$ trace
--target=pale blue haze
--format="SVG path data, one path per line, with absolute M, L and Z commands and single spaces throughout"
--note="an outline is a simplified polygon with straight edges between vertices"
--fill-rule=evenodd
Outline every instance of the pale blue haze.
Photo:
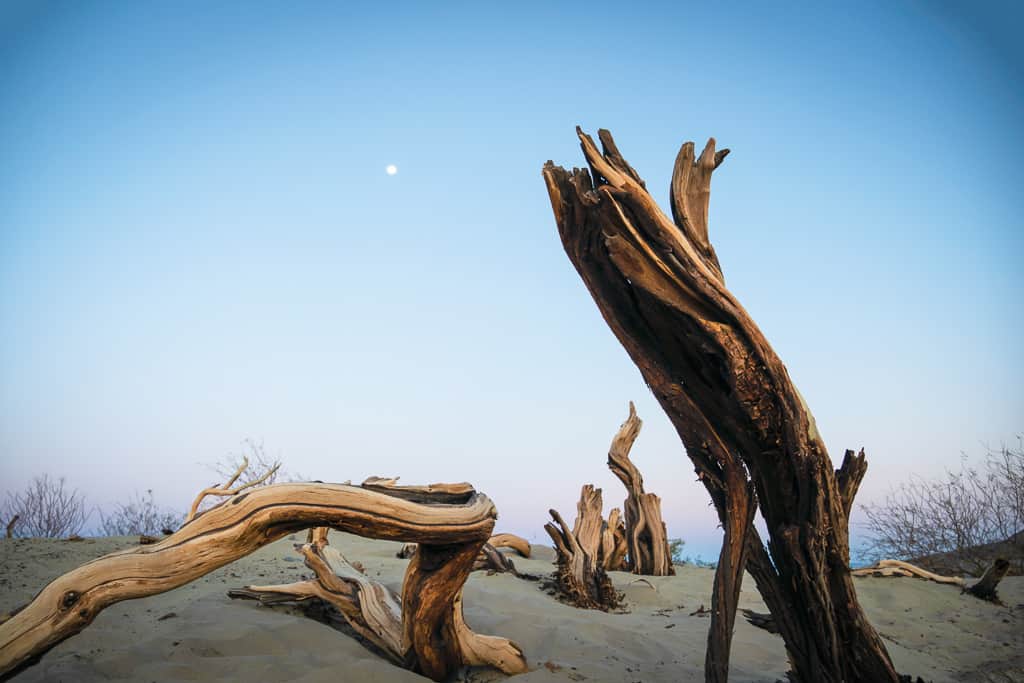
M 608 444 L 633 398 L 645 423 L 633 457 L 664 504 L 669 531 L 705 557 L 715 555 L 716 520 L 671 427 L 603 321 L 561 249 L 539 171 L 545 160 L 581 165 L 573 127 L 612 129 L 623 152 L 664 203 L 672 160 L 681 141 L 713 136 L 734 152 L 715 177 L 710 228 L 730 285 L 773 342 L 811 406 L 835 459 L 848 447 L 866 447 L 871 465 L 859 499 L 872 500 L 912 473 L 931 474 L 1024 431 L 1022 328 L 1024 61 L 1017 37 L 1022 13 L 1014 3 L 714 3 L 388 3 L 258 3 L 6 2 L 0 10 L 0 492 L 19 488 L 35 473 L 62 474 L 102 506 L 151 487 L 159 501 L 181 508 L 212 475 L 202 467 L 256 437 L 291 470 L 329 481 L 398 474 L 409 482 L 468 480 L 497 500 L 501 527 L 540 541 L 549 506 L 571 517 L 583 482 L 604 486 L 607 506 L 622 504 L 623 490 L 604 465 Z

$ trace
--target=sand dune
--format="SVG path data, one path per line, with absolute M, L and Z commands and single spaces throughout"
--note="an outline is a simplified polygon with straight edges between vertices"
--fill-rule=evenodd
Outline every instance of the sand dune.
M 269 608 L 227 598 L 226 590 L 246 584 L 289 582 L 311 574 L 291 547 L 296 540 L 284 539 L 184 587 L 155 597 L 120 603 L 106 610 L 82 633 L 62 643 L 13 680 L 20 681 L 316 681 L 387 682 L 427 680 L 389 664 L 350 637 L 287 607 Z M 674 577 L 639 578 L 619 571 L 612 574 L 615 586 L 626 594 L 626 609 L 620 613 L 585 612 L 559 603 L 533 582 L 507 575 L 472 574 L 465 589 L 466 619 L 476 631 L 509 637 L 522 646 L 534 670 L 515 678 L 522 681 L 605 681 L 612 682 L 701 681 L 708 616 L 694 614 L 702 605 L 709 608 L 713 571 L 685 565 Z M 957 589 L 914 579 L 857 578 L 858 594 L 868 615 L 883 636 L 899 671 L 938 682 L 1003 680 L 1024 681 L 1024 577 L 1009 577 L 999 586 L 1006 608 L 962 596 Z M 48 580 L 96 556 L 133 545 L 134 538 L 102 538 L 73 542 L 31 539 L 0 540 L 0 613 L 27 602 Z M 780 680 L 787 668 L 782 639 L 739 620 L 734 637 L 731 680 L 740 682 Z M 400 544 L 334 533 L 331 540 L 349 559 L 361 562 L 370 576 L 398 590 L 407 561 L 394 557 Z M 533 559 L 514 558 L 518 570 L 538 575 L 552 572 L 552 550 L 539 547 Z M 766 611 L 751 579 L 747 578 L 739 607 Z M 505 676 L 489 670 L 472 670 L 459 680 L 480 682 L 501 680 Z

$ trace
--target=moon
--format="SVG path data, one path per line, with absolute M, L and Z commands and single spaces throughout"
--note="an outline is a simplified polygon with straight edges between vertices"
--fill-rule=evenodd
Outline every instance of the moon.
M 397 166 L 393 164 L 389 164 L 385 169 L 386 173 L 390 176 L 397 174 L 398 170 Z

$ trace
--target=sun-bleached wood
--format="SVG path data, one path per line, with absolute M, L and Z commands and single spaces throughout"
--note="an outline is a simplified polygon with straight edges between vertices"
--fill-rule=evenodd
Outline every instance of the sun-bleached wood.
M 528 559 L 531 555 L 531 544 L 525 539 L 512 533 L 500 533 L 492 536 L 488 541 L 489 545 L 499 549 L 505 547 L 510 548 L 523 557 Z
M 608 518 L 603 526 L 601 540 L 601 565 L 607 571 L 620 571 L 629 569 L 627 560 L 628 546 L 626 527 L 619 508 L 613 508 L 609 514 Z
M 705 671 L 707 681 L 726 682 L 733 626 L 744 568 L 748 566 L 777 622 L 787 648 L 793 681 L 896 683 L 898 677 L 883 643 L 860 609 L 849 568 L 848 507 L 841 478 L 835 472 L 812 415 L 782 363 L 752 318 L 726 287 L 718 258 L 708 236 L 708 212 L 712 172 L 721 164 L 728 150 L 717 151 L 712 138 L 698 156 L 691 141 L 683 144 L 676 158 L 669 192 L 674 221 L 661 211 L 635 170 L 625 161 L 608 131 L 599 131 L 602 150 L 580 128 L 576 131 L 589 168 L 570 172 L 549 161 L 542 170 L 562 244 L 610 328 L 629 354 L 676 429 L 715 506 L 725 534 L 716 572 Z M 751 522 L 759 507 L 767 524 L 771 546 L 765 548 Z
M 87 626 L 99 612 L 117 602 L 158 594 L 185 584 L 289 534 L 313 527 L 327 527 L 371 538 L 412 541 L 420 544 L 403 584 L 403 644 L 415 657 L 414 669 L 438 681 L 479 653 L 480 642 L 493 642 L 482 636 L 473 638 L 465 655 L 456 636 L 464 630 L 462 616 L 453 609 L 477 554 L 491 534 L 497 514 L 488 497 L 471 490 L 461 492 L 457 503 L 446 493 L 439 494 L 445 503 L 414 502 L 430 496 L 422 492 L 384 491 L 348 485 L 316 483 L 289 483 L 266 486 L 240 493 L 189 521 L 178 531 L 155 544 L 114 553 L 92 561 L 50 582 L 33 600 L 0 625 L 0 676 L 8 675 Z M 432 637 L 445 632 L 450 638 Z
M 299 547 L 307 566 L 315 572 L 317 579 L 297 583 L 267 586 L 250 586 L 230 591 L 229 596 L 258 599 L 265 604 L 274 604 L 318 598 L 334 607 L 354 630 L 373 644 L 397 665 L 416 670 L 422 669 L 415 653 L 410 650 L 412 643 L 405 639 L 406 629 L 403 620 L 417 617 L 404 614 L 402 609 L 403 599 L 381 583 L 373 581 L 346 560 L 341 553 L 327 542 L 326 529 L 321 529 L 315 541 Z M 452 631 L 456 634 L 459 660 L 462 665 L 492 666 L 508 674 L 525 672 L 528 668 L 520 648 L 507 639 L 476 634 L 465 624 L 460 590 L 450 601 Z
M 577 517 L 571 530 L 557 511 L 553 509 L 549 511 L 554 523 L 547 523 L 544 528 L 554 542 L 557 558 L 557 569 L 555 575 L 555 584 L 561 597 L 570 603 L 582 608 L 607 610 L 619 605 L 619 598 L 604 567 L 601 554 L 604 523 L 602 516 L 602 491 L 588 484 L 582 487 L 580 499 L 577 505 Z
M 223 485 L 219 484 L 202 490 L 194 500 L 186 519 L 186 523 L 194 519 L 199 513 L 199 508 L 203 500 L 209 496 L 228 497 L 236 495 L 247 489 L 257 487 L 275 474 L 280 467 L 280 463 L 276 464 L 257 479 L 233 488 L 232 487 L 248 466 L 249 462 L 248 457 L 243 457 L 243 461 L 229 480 Z
M 852 575 L 856 577 L 874 576 L 879 577 L 915 577 L 925 579 L 939 583 L 963 586 L 965 582 L 962 578 L 958 577 L 939 575 L 906 562 L 889 559 L 878 561 L 875 565 L 851 570 Z
M 662 519 L 660 498 L 654 494 L 645 492 L 642 475 L 630 458 L 630 452 L 642 426 L 642 422 L 637 415 L 634 404 L 629 402 L 629 415 L 614 437 L 609 450 L 607 463 L 612 472 L 621 480 L 627 491 L 627 498 L 624 503 L 626 536 L 630 569 L 635 574 L 661 576 L 674 575 L 665 524 Z

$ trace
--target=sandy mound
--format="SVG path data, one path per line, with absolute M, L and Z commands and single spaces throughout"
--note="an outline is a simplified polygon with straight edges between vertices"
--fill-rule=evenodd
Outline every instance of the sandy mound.
M 296 540 L 285 539 L 181 588 L 150 598 L 120 603 L 107 609 L 82 633 L 62 643 L 14 681 L 223 681 L 227 680 L 357 682 L 426 680 L 388 664 L 351 638 L 290 608 L 269 608 L 227 598 L 227 590 L 247 583 L 287 583 L 311 575 L 291 546 Z M 638 580 L 630 574 L 613 572 L 614 584 L 627 596 L 624 613 L 585 612 L 559 603 L 533 582 L 506 575 L 472 574 L 465 591 L 466 620 L 477 631 L 511 638 L 522 646 L 534 670 L 516 678 L 523 681 L 701 681 L 708 617 L 693 613 L 709 605 L 713 571 L 686 566 L 677 569 L 679 575 Z M 857 578 L 858 595 L 900 670 L 933 681 L 1024 680 L 1024 577 L 1009 577 L 999 586 L 1006 608 L 961 595 L 957 589 L 914 579 Z M 87 560 L 133 544 L 133 539 L 117 538 L 71 542 L 28 539 L 0 540 L 0 613 L 28 601 L 47 581 Z M 781 678 L 787 666 L 781 638 L 751 626 L 740 618 L 735 631 L 731 675 L 733 681 L 774 681 Z M 370 576 L 398 590 L 407 561 L 394 557 L 400 544 L 332 533 L 331 540 L 350 560 L 362 562 Z M 550 549 L 539 548 L 534 560 L 514 559 L 518 570 L 540 575 L 552 572 Z M 748 576 L 739 607 L 766 611 Z M 483 682 L 503 679 L 500 673 L 474 669 L 464 680 Z

